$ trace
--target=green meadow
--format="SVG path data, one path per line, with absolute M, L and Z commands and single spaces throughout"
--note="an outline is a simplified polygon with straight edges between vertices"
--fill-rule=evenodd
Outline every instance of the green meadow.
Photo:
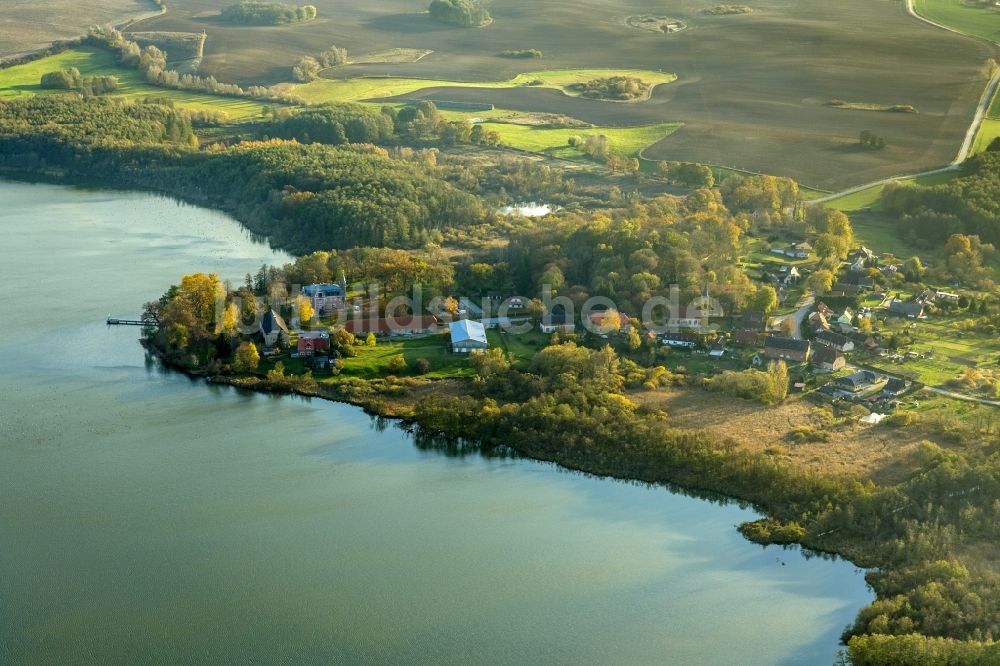
M 109 96 L 132 100 L 152 96 L 170 100 L 179 107 L 195 111 L 213 110 L 226 112 L 231 119 L 239 119 L 259 115 L 270 104 L 249 99 L 234 98 L 203 93 L 157 87 L 146 83 L 138 71 L 118 66 L 112 54 L 98 49 L 80 48 L 67 51 L 31 62 L 0 70 L 0 100 L 26 94 L 57 94 L 62 91 L 41 89 L 40 82 L 42 75 L 48 72 L 76 67 L 84 76 L 105 75 L 110 74 L 119 78 L 119 89 Z

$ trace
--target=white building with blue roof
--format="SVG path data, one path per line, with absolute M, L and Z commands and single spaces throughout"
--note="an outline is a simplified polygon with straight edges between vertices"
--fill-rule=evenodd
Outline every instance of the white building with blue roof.
M 488 348 L 488 344 L 485 326 L 480 322 L 466 319 L 450 323 L 450 333 L 453 352 L 466 354 L 483 352 Z

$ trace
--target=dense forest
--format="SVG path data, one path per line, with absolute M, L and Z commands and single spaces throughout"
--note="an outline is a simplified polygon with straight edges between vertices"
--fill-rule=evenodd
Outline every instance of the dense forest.
M 21 99 L 0 103 L 0 167 L 12 170 L 62 172 L 75 179 L 106 179 L 109 183 L 155 189 L 228 210 L 244 221 L 253 232 L 268 236 L 274 245 L 297 252 L 368 245 L 421 246 L 445 229 L 478 223 L 483 214 L 477 199 L 445 182 L 426 161 L 391 158 L 385 150 L 369 144 L 309 145 L 279 140 L 242 142 L 230 147 L 199 151 L 188 115 L 160 104 L 126 103 L 99 98 L 85 99 L 75 96 L 52 96 Z
M 318 13 L 314 5 L 298 6 L 275 2 L 268 2 L 256 0 L 243 0 L 240 2 L 223 8 L 219 16 L 225 21 L 241 25 L 278 25 L 314 19 Z
M 920 186 L 909 183 L 891 183 L 884 189 L 881 200 L 885 211 L 898 219 L 897 228 L 900 235 L 916 243 L 933 246 L 942 244 L 953 234 L 977 235 L 984 243 L 997 244 L 1000 240 L 1000 152 L 984 152 L 969 160 L 964 166 L 965 174 L 944 184 L 929 186 Z

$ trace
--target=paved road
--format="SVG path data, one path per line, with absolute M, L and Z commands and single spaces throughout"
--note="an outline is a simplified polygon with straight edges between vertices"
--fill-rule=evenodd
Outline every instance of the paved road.
M 791 337 L 799 340 L 803 339 L 802 330 L 802 325 L 808 316 L 815 302 L 814 296 L 810 295 L 800 302 L 799 307 L 795 312 L 781 317 L 775 318 L 779 321 L 792 320 L 794 324 Z
M 968 158 L 977 134 L 988 111 L 990 104 L 1000 85 L 1000 68 L 988 82 L 956 157 L 948 166 L 903 176 L 895 176 L 850 188 L 840 192 L 807 202 L 808 205 L 821 204 L 840 197 L 856 193 L 873 187 L 903 180 L 911 179 L 958 170 L 963 162 Z M 967 37 L 974 37 L 926 18 L 916 12 L 913 5 L 913 0 L 906 0 L 906 11 L 916 19 L 938 28 Z

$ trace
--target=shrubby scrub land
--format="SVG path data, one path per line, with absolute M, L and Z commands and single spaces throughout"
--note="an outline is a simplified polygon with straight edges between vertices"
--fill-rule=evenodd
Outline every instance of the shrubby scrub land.
M 432 17 L 439 21 L 463 27 L 479 27 L 490 23 L 492 19 L 489 13 L 478 0 L 432 0 L 429 6 L 429 10 Z
M 650 86 L 637 77 L 615 76 L 604 78 L 596 79 L 577 85 L 576 88 L 582 96 L 590 98 L 624 101 L 630 101 L 649 96 Z
M 241 25 L 277 25 L 312 20 L 317 16 L 316 6 L 311 5 L 297 6 L 274 2 L 266 2 L 254 0 L 244 0 L 240 2 L 223 8 L 220 14 L 222 20 Z

